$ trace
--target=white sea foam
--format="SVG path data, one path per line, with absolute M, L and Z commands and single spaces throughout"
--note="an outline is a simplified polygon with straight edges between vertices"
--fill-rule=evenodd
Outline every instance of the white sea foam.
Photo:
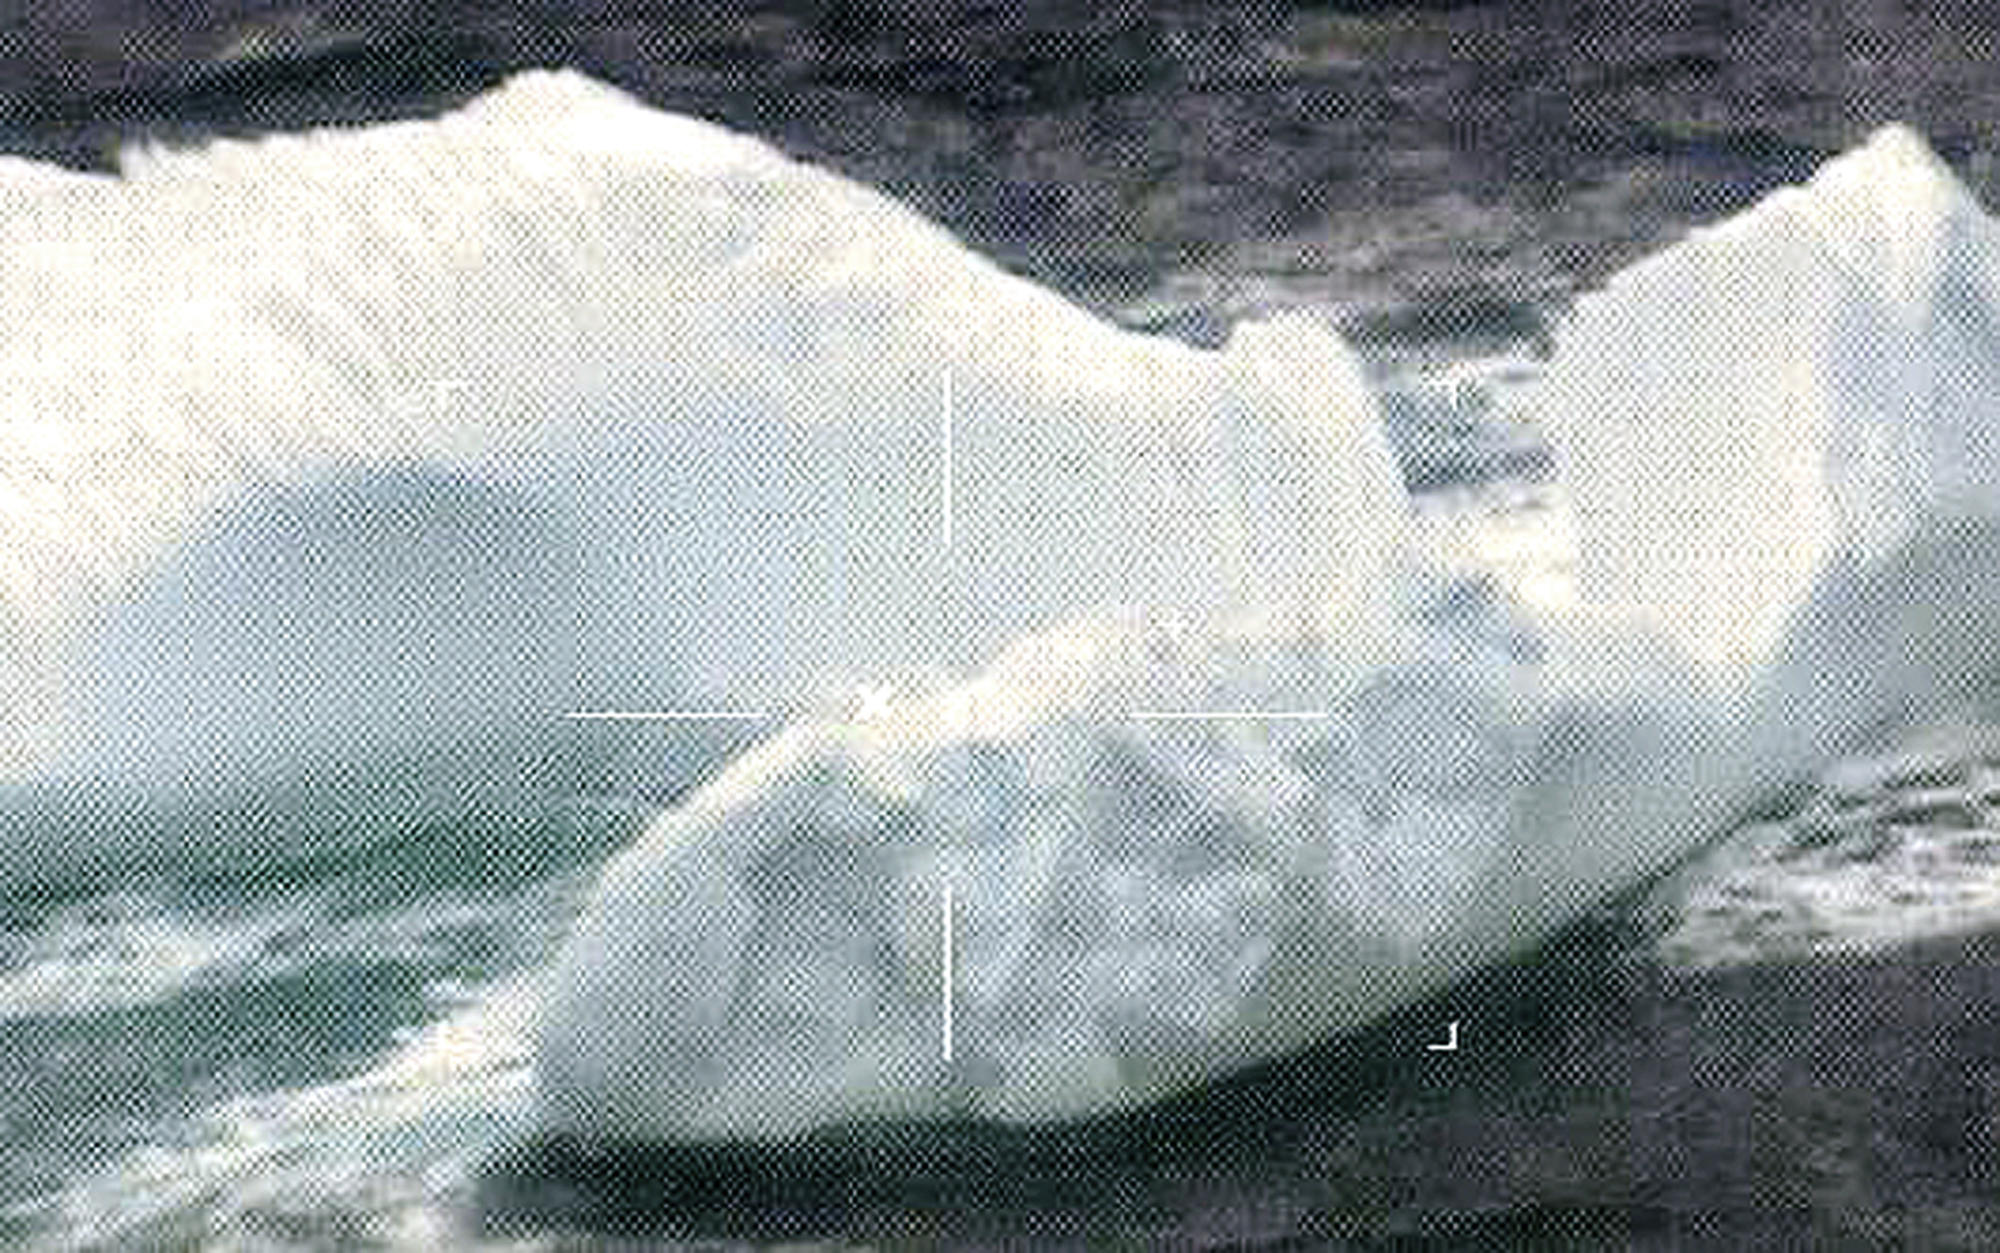
M 1892 745 L 1844 759 L 1822 775 L 1795 815 L 1745 828 L 1678 871 L 1651 892 L 1646 913 L 1658 923 L 1652 950 L 1669 963 L 1695 967 L 1794 959 L 1805 955 L 1876 951 L 1913 940 L 1992 929 L 2000 918 L 2000 727 L 1946 721 Z
M 241 973 L 272 939 L 294 925 L 296 920 L 276 911 L 248 919 L 207 919 L 182 915 L 143 893 L 124 892 L 73 905 L 40 922 L 33 931 L 0 946 L 0 1020 L 21 1017 L 76 1016 L 154 1003 L 195 985 Z
M 435 1023 L 371 1069 L 351 1078 L 233 1100 L 209 1111 L 173 1140 L 138 1151 L 76 1182 L 56 1197 L 21 1207 L 14 1217 L 39 1229 L 38 1246 L 52 1250 L 147 1247 L 217 1250 L 343 1246 L 416 1250 L 442 1247 L 521 1248 L 515 1241 L 475 1239 L 464 1207 L 479 1154 L 528 1130 L 532 1120 L 530 1049 L 535 980 L 519 976 L 483 991 L 472 1003 Z

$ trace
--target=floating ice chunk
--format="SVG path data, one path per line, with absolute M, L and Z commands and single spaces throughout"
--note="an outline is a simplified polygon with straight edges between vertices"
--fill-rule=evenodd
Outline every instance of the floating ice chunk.
M 1992 441 L 2000 398 L 1995 227 L 1907 132 L 1889 131 L 1800 188 L 1637 267 L 1580 307 L 1535 403 L 1553 428 L 1580 513 L 1581 595 L 1546 580 L 1528 612 L 1442 586 L 1413 620 L 1353 595 L 1299 627 L 1234 628 L 1167 650 L 1133 625 L 1085 624 L 1026 642 L 978 681 L 885 727 L 797 726 L 738 764 L 614 863 L 560 961 L 542 1029 L 538 1071 L 547 1122 L 565 1131 L 635 1137 L 779 1136 L 845 1119 L 890 1115 L 1062 1119 L 1154 1098 L 1371 1019 L 1454 975 L 1516 949 L 1694 844 L 1768 791 L 1858 738 L 1989 692 L 2000 629 L 2000 534 Z M 940 925 L 934 903 L 947 880 L 961 893 L 956 1057 L 938 1048 Z M 1321 710 L 1325 718 L 1147 720 L 1134 711 Z
M 546 1122 L 585 1135 L 652 1138 L 777 1137 L 852 1118 L 971 1116 L 1026 1122 L 1074 1117 L 1155 1098 L 1362 1022 L 1567 919 L 1603 892 L 1689 845 L 1742 789 L 1738 762 L 1697 678 L 1634 631 L 1578 619 L 1548 626 L 1544 659 L 1523 658 L 1490 623 L 1433 632 L 1384 627 L 1382 614 L 1352 616 L 1338 632 L 1275 620 L 1171 635 L 1136 621 L 1093 619 L 1019 644 L 973 683 L 910 700 L 885 722 L 799 724 L 742 759 L 610 865 L 552 976 L 537 1055 Z M 944 1054 L 942 894 L 954 888 L 953 1054 Z

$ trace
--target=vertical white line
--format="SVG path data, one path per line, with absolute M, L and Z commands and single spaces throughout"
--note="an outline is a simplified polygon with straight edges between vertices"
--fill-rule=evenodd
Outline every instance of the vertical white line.
M 947 882 L 943 885 L 942 908 L 942 968 L 941 981 L 942 1003 L 942 1045 L 943 1057 L 946 1062 L 952 1061 L 954 1052 L 953 1033 L 953 901 L 951 884 Z
M 942 376 L 941 453 L 941 541 L 943 551 L 948 555 L 953 544 L 954 428 L 952 376 L 947 366 Z M 953 932 L 954 928 L 953 889 L 948 879 L 942 886 L 941 911 L 942 932 L 941 993 L 941 1038 L 943 1059 L 948 1065 L 954 1058 L 953 984 L 954 980 Z
M 941 514 L 942 544 L 945 551 L 950 552 L 953 540 L 953 396 L 951 374 L 947 367 L 943 375 Z

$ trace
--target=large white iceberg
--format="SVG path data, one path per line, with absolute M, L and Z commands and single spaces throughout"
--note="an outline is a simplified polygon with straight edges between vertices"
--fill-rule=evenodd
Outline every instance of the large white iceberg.
M 63 175 L 23 162 L 0 165 L 0 723 L 0 879 L 64 873 L 85 856 L 118 863 L 148 839 L 178 859 L 241 856 L 245 839 L 352 838 L 374 809 L 402 814 L 522 783 L 565 736 L 577 759 L 626 753 L 626 777 L 672 792 L 676 728 L 564 721 L 565 713 L 712 711 L 785 715 L 830 685 L 915 666 L 972 667 L 1021 634 L 1098 605 L 1156 605 L 1198 613 L 1369 582 L 1392 546 L 1401 489 L 1347 350 L 1302 318 L 1246 327 L 1220 352 L 1123 332 L 992 266 L 890 199 L 704 122 L 663 114 L 574 74 L 535 72 L 437 120 L 127 155 L 120 178 Z M 239 817 L 144 826 L 124 811 L 181 808 L 222 797 Z
M 542 1024 L 538 1074 L 547 1124 L 591 1137 L 772 1137 L 869 1116 L 1062 1119 L 1157 1097 L 1359 1023 L 1539 936 L 1694 844 L 1774 785 L 1859 739 L 1988 691 L 1996 663 L 1995 406 L 1999 406 L 1995 226 L 1909 133 L 1892 129 L 1813 180 L 1624 274 L 1578 310 L 1535 402 L 1553 432 L 1579 515 L 1581 589 L 1410 598 L 1321 589 L 1322 612 L 1172 634 L 1135 622 L 1088 621 L 1024 643 L 979 679 L 903 707 L 877 724 L 799 724 L 731 768 L 612 863 L 559 963 Z

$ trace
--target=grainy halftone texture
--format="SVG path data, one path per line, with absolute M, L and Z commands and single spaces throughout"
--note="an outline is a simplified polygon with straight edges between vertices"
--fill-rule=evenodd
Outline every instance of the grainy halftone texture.
M 1277 8 L 985 6 L 979 13 L 787 6 L 721 15 L 698 6 L 584 6 L 249 5 L 158 14 L 79 0 L 20 10 L 0 30 L 0 124 L 13 148 L 100 162 L 113 137 L 139 130 L 181 136 L 434 110 L 524 62 L 563 61 L 605 74 L 655 100 L 759 132 L 909 198 L 1009 264 L 1120 315 L 1202 338 L 1238 310 L 1296 298 L 1337 303 L 1362 330 L 1454 336 L 1531 330 L 1550 300 L 1788 178 L 1889 119 L 1913 122 L 1990 198 L 1996 91 L 1986 7 L 1823 3 L 1784 6 L 1499 4 L 1344 14 Z M 1881 957 L 1681 976 L 1608 964 L 1606 936 L 1586 934 L 1306 1058 L 1115 1125 L 1044 1137 L 930 1128 L 798 1154 L 524 1151 L 518 1180 L 496 1168 L 492 1213 L 538 1213 L 603 1229 L 664 1226 L 737 1235 L 1293 1247 L 1986 1248 L 2000 1242 L 1995 1170 L 1994 945 L 1983 939 Z M 1463 1049 L 1448 1059 L 1420 1051 L 1443 1020 L 1461 1021 Z

